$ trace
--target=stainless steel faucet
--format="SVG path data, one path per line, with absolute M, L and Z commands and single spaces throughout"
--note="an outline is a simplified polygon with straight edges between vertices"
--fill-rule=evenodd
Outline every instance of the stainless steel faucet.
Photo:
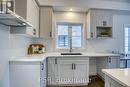
M 70 44 L 69 51 L 71 54 L 72 50 L 72 38 L 68 39 L 70 40 L 69 43 L 70 41 L 69 46 Z
M 69 35 L 70 33 L 69 40 L 69 51 L 71 54 L 72 50 L 72 26 L 69 26 Z

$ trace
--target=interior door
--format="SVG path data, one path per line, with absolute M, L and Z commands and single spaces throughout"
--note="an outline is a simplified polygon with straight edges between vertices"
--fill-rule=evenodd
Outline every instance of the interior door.
M 72 67 L 73 63 L 72 65 L 72 61 L 69 60 L 65 60 L 59 59 L 58 62 L 58 79 L 57 80 L 59 85 L 69 85 L 73 84 L 73 66 Z
M 87 85 L 89 81 L 88 77 L 89 79 L 89 66 L 88 68 L 89 64 L 88 60 L 77 60 L 76 62 L 75 60 L 74 67 L 74 76 L 73 83 L 78 85 L 82 84 Z

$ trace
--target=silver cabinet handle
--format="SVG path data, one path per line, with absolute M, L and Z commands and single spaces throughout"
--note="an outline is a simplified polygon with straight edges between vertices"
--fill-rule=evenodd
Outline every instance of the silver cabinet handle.
M 111 57 L 108 58 L 108 63 L 111 63 Z
M 50 37 L 52 37 L 52 32 L 50 32 Z
M 42 63 L 41 66 L 41 70 L 44 70 L 44 63 Z
M 76 64 L 72 63 L 72 70 L 75 70 L 76 68 Z
M 55 58 L 55 64 L 57 64 L 57 58 Z
M 76 68 L 76 64 L 74 64 L 74 71 Z
M 73 68 L 74 64 L 72 62 L 72 70 L 75 69 Z

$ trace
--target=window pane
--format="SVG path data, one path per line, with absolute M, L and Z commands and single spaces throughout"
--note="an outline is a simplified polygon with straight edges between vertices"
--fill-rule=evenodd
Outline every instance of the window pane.
M 64 48 L 68 47 L 68 36 L 66 35 L 58 35 L 58 47 L 60 47 Z
M 81 36 L 81 32 L 82 34 L 81 30 L 82 26 L 80 25 L 78 26 L 72 26 L 72 36 Z
M 125 45 L 125 53 L 129 53 L 130 51 L 130 28 L 129 27 L 125 27 L 125 43 L 124 41 Z
M 58 35 L 68 35 L 68 26 L 66 25 L 58 25 Z
M 58 25 L 57 33 L 58 31 L 57 40 L 57 48 L 67 48 L 68 46 L 68 26 L 66 25 Z
M 72 26 L 72 47 L 77 48 L 81 48 L 82 43 L 81 40 L 82 42 L 81 37 L 82 29 L 81 31 L 82 27 L 81 25 L 74 25 L 76 26 Z
M 80 48 L 82 43 L 81 42 L 81 37 L 72 37 L 72 47 L 79 48 Z
M 71 39 L 69 38 L 72 38 L 72 47 L 75 48 L 81 48 L 82 46 L 82 25 L 71 25 L 67 24 L 69 25 L 65 24 L 60 24 L 58 25 L 57 34 L 57 48 L 69 48 L 70 44 L 71 43 L 69 43 Z

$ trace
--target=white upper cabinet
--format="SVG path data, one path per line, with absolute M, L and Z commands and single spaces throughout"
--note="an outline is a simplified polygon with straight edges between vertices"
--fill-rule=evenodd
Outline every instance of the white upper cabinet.
M 112 11 L 111 10 L 107 10 L 103 9 L 105 10 L 101 9 L 90 9 L 87 14 L 87 37 L 88 39 L 91 38 L 106 37 L 112 37 L 112 26 L 113 22 L 111 21 L 113 21 L 112 18 Z
M 35 37 L 39 37 L 39 8 L 36 2 L 34 1 L 36 0 L 15 0 L 15 12 L 20 15 L 20 16 L 24 18 L 32 24 L 34 26 L 31 28 L 24 27 L 26 28 L 26 30 L 25 34 L 27 34 L 31 35 Z M 17 31 L 19 32 L 18 29 Z
M 36 2 L 34 1 L 36 0 L 27 0 L 28 5 L 27 6 L 27 20 L 31 22 L 33 26 L 34 31 L 37 31 L 35 32 L 34 32 L 36 37 L 39 37 L 39 8 Z
M 52 38 L 53 36 L 53 28 L 54 26 L 53 25 L 53 20 L 54 22 L 53 18 L 54 19 L 53 15 L 54 17 L 53 12 L 53 8 L 51 7 L 41 7 L 40 10 L 40 37 L 42 38 L 49 39 L 47 38 Z

